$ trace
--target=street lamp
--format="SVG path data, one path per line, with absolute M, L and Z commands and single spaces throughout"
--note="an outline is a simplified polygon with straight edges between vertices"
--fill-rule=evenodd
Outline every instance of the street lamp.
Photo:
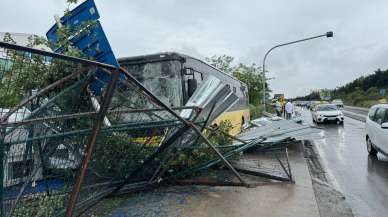
M 333 37 L 333 33 L 334 32 L 330 31 L 324 34 L 307 38 L 286 43 L 277 45 L 268 50 L 265 55 L 263 61 L 262 71 L 263 83 L 263 101 L 264 111 L 266 111 L 266 100 L 265 102 L 266 94 L 266 90 L 265 68 L 265 62 L 267 57 L 270 52 L 276 48 L 280 47 L 297 43 L 305 41 L 322 37 L 326 37 L 328 38 Z

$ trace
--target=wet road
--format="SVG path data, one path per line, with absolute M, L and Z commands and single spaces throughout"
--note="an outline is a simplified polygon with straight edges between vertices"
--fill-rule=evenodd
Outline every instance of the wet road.
M 351 207 L 355 216 L 360 217 L 384 217 L 388 216 L 388 158 L 380 154 L 376 157 L 369 157 L 367 153 L 365 142 L 365 132 L 364 123 L 350 118 L 345 118 L 344 126 L 334 124 L 320 125 L 324 130 L 324 139 L 314 141 L 323 160 L 323 163 L 327 170 L 329 178 L 335 186 L 340 191 L 345 195 L 347 201 Z M 307 110 L 303 110 L 302 115 L 307 121 L 311 122 L 311 113 Z

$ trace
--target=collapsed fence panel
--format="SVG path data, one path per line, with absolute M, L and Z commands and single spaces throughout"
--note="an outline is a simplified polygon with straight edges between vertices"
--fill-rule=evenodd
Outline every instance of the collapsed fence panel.
M 60 55 L 48 55 L 25 48 L 5 44 L 0 50 L 0 54 L 4 64 L 0 66 L 0 104 L 1 109 L 0 136 L 3 176 L 1 184 L 2 216 L 29 216 L 40 215 L 49 216 L 63 208 L 78 174 L 77 168 L 82 160 L 84 148 L 94 122 L 95 111 L 91 105 L 88 94 L 87 85 L 92 77 L 96 66 L 87 61 L 79 61 L 74 58 L 64 58 Z M 86 114 L 78 117 L 74 114 Z
M 156 98 L 125 71 L 127 79 L 118 79 L 116 68 L 108 65 L 13 45 L 0 43 L 2 63 L 0 70 L 1 81 L 0 92 L 1 105 L 0 140 L 2 151 L 3 180 L 1 190 L 2 216 L 30 216 L 39 215 L 43 216 L 64 215 L 71 216 L 75 213 L 79 213 L 103 197 L 134 183 L 145 183 L 149 185 L 160 182 L 161 178 L 184 168 L 180 159 L 182 148 L 194 146 L 203 147 L 199 128 L 203 129 L 213 109 L 202 110 L 194 106 L 171 109 Z M 90 89 L 90 83 L 99 82 L 95 74 L 97 70 L 106 72 L 111 78 L 110 82 L 99 81 L 104 84 L 102 94 L 96 97 Z M 190 117 L 184 119 L 177 115 L 183 111 L 191 111 Z M 200 128 L 195 127 L 191 122 L 196 122 Z
M 266 129 L 264 134 L 246 134 L 246 138 L 238 138 L 228 135 L 220 142 L 219 137 L 225 133 L 208 127 L 219 115 L 235 103 L 237 98 L 228 87 L 211 77 L 197 89 L 189 103 L 182 107 L 169 107 L 124 69 L 96 62 L 4 43 L 0 43 L 0 111 L 0 157 L 2 161 L 2 180 L 0 188 L 1 216 L 68 216 L 79 215 L 104 197 L 126 191 L 142 190 L 163 183 L 179 183 L 180 180 L 192 177 L 221 163 L 231 172 L 238 183 L 225 182 L 223 184 L 249 186 L 238 171 L 248 172 L 238 164 L 239 154 L 253 147 L 260 151 L 279 150 L 286 150 L 288 139 L 281 134 Z M 292 180 L 291 171 L 287 161 L 279 161 L 288 177 L 272 176 L 268 173 L 255 171 L 257 174 L 280 180 Z M 102 84 L 101 94 L 96 95 L 90 86 L 96 82 Z M 104 72 L 111 79 L 107 82 L 95 75 Z M 267 139 L 267 135 L 278 136 L 277 143 Z M 290 129 L 284 129 L 288 134 L 292 134 Z

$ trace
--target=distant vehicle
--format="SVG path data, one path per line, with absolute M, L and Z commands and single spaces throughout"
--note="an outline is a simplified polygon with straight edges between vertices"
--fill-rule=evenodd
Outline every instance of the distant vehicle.
M 337 124 L 343 124 L 344 120 L 344 116 L 341 110 L 338 109 L 336 105 L 332 104 L 321 104 L 317 105 L 313 108 L 312 113 L 313 122 L 318 123 L 333 122 L 337 122 Z
M 302 101 L 294 101 L 294 105 L 297 106 L 298 106 L 302 107 L 304 104 L 304 102 Z
M 335 104 L 339 109 L 340 107 L 340 109 L 344 107 L 343 101 L 340 99 L 334 99 L 332 102 L 332 104 Z
M 310 108 L 312 104 L 312 102 L 311 101 L 307 101 L 305 105 L 307 109 L 311 109 Z
M 375 155 L 380 152 L 388 156 L 388 104 L 380 104 L 371 107 L 368 114 L 366 121 L 366 138 L 367 150 L 370 155 Z
M 320 104 L 320 101 L 311 101 L 308 106 L 309 109 L 312 110 L 313 110 L 316 105 Z
M 307 106 L 309 103 L 309 101 L 301 101 L 300 106 L 303 107 L 307 107 Z

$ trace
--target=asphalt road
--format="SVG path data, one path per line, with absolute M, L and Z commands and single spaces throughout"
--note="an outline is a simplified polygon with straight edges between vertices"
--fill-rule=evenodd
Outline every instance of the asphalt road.
M 324 139 L 314 141 L 319 153 L 322 158 L 323 164 L 327 169 L 328 177 L 335 187 L 345 195 L 347 201 L 351 207 L 355 216 L 362 217 L 384 217 L 388 216 L 388 158 L 380 154 L 376 157 L 372 157 L 368 156 L 365 143 L 365 130 L 364 123 L 360 121 L 346 117 L 345 122 L 343 126 L 334 124 L 320 124 L 324 131 Z M 312 123 L 311 119 L 311 115 L 309 111 L 305 109 L 302 114 L 305 120 Z

